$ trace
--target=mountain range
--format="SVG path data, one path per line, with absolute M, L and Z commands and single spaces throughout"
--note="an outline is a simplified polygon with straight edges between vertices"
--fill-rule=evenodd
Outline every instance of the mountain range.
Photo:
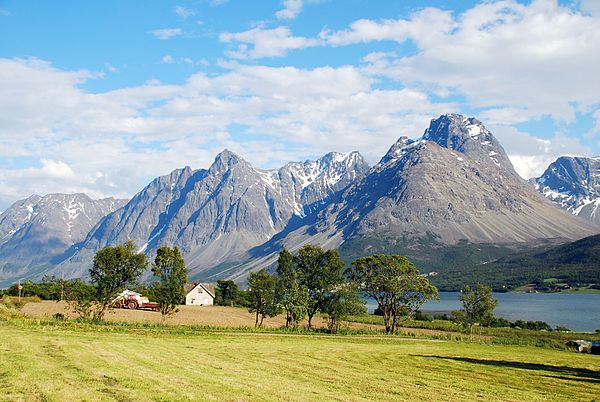
M 33 195 L 14 204 L 0 215 L 0 283 L 23 277 L 30 277 L 35 276 L 51 268 L 61 261 L 63 253 L 70 247 L 84 240 L 87 235 L 97 222 L 109 214 L 117 210 L 125 204 L 127 200 L 109 198 L 94 200 L 84 194 L 50 194 L 43 196 Z
M 574 215 L 579 216 L 596 224 L 600 225 L 600 158 L 570 157 L 565 156 L 559 158 L 549 166 L 542 176 L 531 180 L 536 189 L 553 202 Z
M 397 252 L 408 256 L 426 270 L 445 270 L 464 263 L 475 265 L 508 255 L 516 250 L 544 244 L 562 243 L 600 233 L 595 208 L 599 203 L 598 158 L 560 158 L 539 178 L 526 182 L 515 171 L 500 143 L 479 120 L 455 114 L 447 114 L 433 120 L 420 138 L 412 140 L 402 136 L 374 167 L 370 167 L 358 152 L 343 154 L 332 152 L 315 161 L 293 162 L 274 170 L 260 170 L 227 149 L 221 152 L 209 168 L 196 170 L 186 167 L 157 178 L 126 203 L 122 200 L 88 200 L 106 208 L 85 206 L 87 226 L 76 222 L 81 214 L 68 213 L 65 201 L 49 199 L 44 202 L 60 219 L 47 216 L 43 222 L 63 222 L 25 230 L 33 215 L 40 196 L 17 202 L 0 216 L 0 237 L 1 285 L 22 277 L 38 278 L 43 274 L 63 274 L 67 277 L 85 277 L 96 250 L 132 239 L 150 258 L 160 245 L 176 245 L 182 250 L 191 278 L 209 280 L 229 278 L 242 282 L 249 272 L 273 265 L 282 246 L 295 250 L 307 243 L 340 248 L 344 259 L 377 252 Z

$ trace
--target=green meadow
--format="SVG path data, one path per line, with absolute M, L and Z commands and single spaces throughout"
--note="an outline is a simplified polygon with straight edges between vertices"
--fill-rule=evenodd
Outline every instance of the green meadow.
M 163 330 L 156 326 L 120 326 L 116 323 L 99 325 L 37 320 L 9 319 L 0 322 L 0 400 L 12 401 L 135 400 L 254 400 L 267 401 L 290 400 L 371 400 L 470 401 L 600 400 L 600 357 L 592 355 L 540 347 L 487 344 L 476 342 L 410 338 L 396 336 L 358 335 L 289 334 L 274 331 L 266 332 L 167 328 Z

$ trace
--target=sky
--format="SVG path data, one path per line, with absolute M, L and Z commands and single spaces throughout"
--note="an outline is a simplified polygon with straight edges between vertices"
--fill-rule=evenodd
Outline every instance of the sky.
M 359 151 L 373 165 L 400 136 L 420 137 L 432 118 L 449 112 L 478 117 L 501 142 L 518 172 L 525 178 L 539 175 L 560 155 L 598 156 L 600 147 L 600 0 L 477 1 L 405 0 L 290 0 L 88 1 L 0 0 L 0 211 L 31 194 L 83 192 L 95 198 L 113 196 L 127 199 L 139 191 L 152 179 L 180 167 L 207 168 L 221 150 L 227 147 L 259 168 L 277 168 L 289 162 L 317 158 L 330 151 Z

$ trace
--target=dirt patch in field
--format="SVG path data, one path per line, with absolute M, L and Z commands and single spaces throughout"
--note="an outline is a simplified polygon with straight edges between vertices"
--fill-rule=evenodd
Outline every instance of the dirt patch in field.
M 224 327 L 253 327 L 255 322 L 255 315 L 250 313 L 244 308 L 217 306 L 180 306 L 178 312 L 167 319 L 167 324 L 180 325 L 200 325 Z M 20 310 L 24 315 L 31 318 L 44 319 L 50 319 L 55 313 L 60 313 L 69 319 L 77 316 L 72 313 L 65 302 L 42 301 L 38 303 L 28 303 Z M 118 321 L 152 323 L 160 323 L 161 315 L 157 312 L 140 310 L 110 309 L 104 318 L 110 321 Z M 262 326 L 269 327 L 281 327 L 285 325 L 285 316 L 279 316 L 265 319 Z M 351 327 L 360 328 L 382 329 L 380 326 L 353 323 Z M 313 324 L 318 327 L 323 327 L 327 325 L 321 317 L 314 317 Z M 303 324 L 307 325 L 306 319 Z
M 173 325 L 198 325 L 233 328 L 242 327 L 253 327 L 255 322 L 255 315 L 248 312 L 246 308 L 218 306 L 180 306 L 178 312 L 167 319 L 167 323 Z M 29 303 L 22 307 L 21 313 L 27 317 L 38 319 L 50 319 L 55 313 L 60 313 L 69 318 L 76 318 L 65 302 L 44 301 L 35 303 Z M 161 316 L 159 312 L 140 310 L 110 309 L 105 317 L 108 321 L 154 323 L 160 323 Z M 437 330 L 413 328 L 399 328 L 402 332 L 420 335 L 434 336 L 447 335 L 451 332 Z M 285 325 L 285 318 L 282 314 L 272 318 L 264 318 L 263 327 L 281 327 Z M 348 323 L 349 328 L 384 331 L 383 325 L 357 323 Z M 313 325 L 320 328 L 325 327 L 327 322 L 321 317 L 313 317 Z M 302 325 L 307 326 L 307 322 L 305 319 Z

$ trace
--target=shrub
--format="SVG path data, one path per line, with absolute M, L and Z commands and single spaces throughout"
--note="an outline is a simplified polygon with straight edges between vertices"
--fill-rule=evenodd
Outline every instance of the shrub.
M 433 317 L 419 310 L 415 311 L 414 320 L 419 321 L 425 321 L 429 322 L 433 321 Z
M 54 320 L 60 321 L 64 321 L 65 319 L 65 318 L 64 314 L 60 313 L 56 313 L 52 316 Z

